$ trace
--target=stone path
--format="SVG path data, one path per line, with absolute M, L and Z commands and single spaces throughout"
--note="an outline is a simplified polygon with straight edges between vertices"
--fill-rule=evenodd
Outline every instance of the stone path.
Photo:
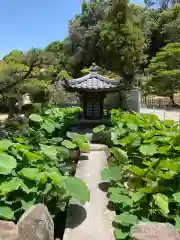
M 103 168 L 107 165 L 107 158 L 109 155 L 109 151 L 107 147 L 103 145 L 97 144 L 92 144 L 90 153 L 83 153 L 80 158 L 77 168 L 75 176 L 85 181 L 87 184 L 90 191 L 90 201 L 83 206 L 73 200 L 71 202 L 69 206 L 68 213 L 67 222 L 64 236 L 63 240 L 115 240 L 113 232 L 112 223 L 115 216 L 115 213 L 107 209 L 108 201 L 107 196 L 106 198 L 107 183 L 102 183 L 101 176 L 101 172 Z

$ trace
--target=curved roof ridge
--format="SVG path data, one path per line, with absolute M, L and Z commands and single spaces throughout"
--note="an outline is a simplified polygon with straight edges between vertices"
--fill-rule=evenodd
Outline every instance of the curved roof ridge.
M 103 82 L 114 84 L 112 83 L 116 84 L 120 81 L 113 79 L 109 79 L 101 75 L 96 72 L 92 72 L 82 77 L 70 80 L 66 79 L 67 82 L 71 84 L 74 84 L 81 83 L 88 80 L 89 79 L 94 78 L 92 77 L 97 78 L 101 81 L 105 81 Z
M 110 78 L 104 77 L 104 76 L 97 73 L 96 76 L 97 77 L 101 80 L 102 80 L 108 83 L 116 83 L 120 81 L 112 78 Z
M 85 76 L 74 79 L 70 80 L 66 80 L 72 83 L 74 82 L 79 83 L 80 83 L 85 80 L 88 80 L 91 76 L 93 74 L 90 73 L 86 75 Z

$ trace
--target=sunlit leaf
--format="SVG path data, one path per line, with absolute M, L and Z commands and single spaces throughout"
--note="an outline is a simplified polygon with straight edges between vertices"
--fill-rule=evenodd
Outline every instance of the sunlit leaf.
M 10 220 L 14 220 L 14 212 L 9 206 L 1 205 L 0 206 L 0 217 L 1 219 Z
M 29 117 L 30 120 L 34 122 L 42 122 L 43 120 L 43 119 L 40 115 L 36 114 L 31 114 Z
M 7 175 L 5 174 L 10 174 L 15 167 L 16 169 L 17 163 L 16 159 L 12 156 L 4 154 L 0 154 L 0 174 Z
M 109 168 L 104 168 L 101 173 L 102 180 L 106 181 L 107 180 L 112 181 L 110 180 L 115 181 L 122 179 L 122 175 L 120 174 L 122 174 L 122 170 L 117 166 Z
M 136 166 L 130 166 L 128 169 L 130 172 L 138 176 L 143 176 L 147 170 L 148 169 L 142 169 Z
M 159 207 L 160 211 L 164 214 L 168 214 L 169 212 L 169 200 L 167 196 L 160 193 L 155 194 L 157 195 L 153 195 L 153 197 L 157 206 Z
M 176 215 L 175 219 L 174 217 L 175 222 L 175 226 L 177 231 L 180 231 L 180 216 Z
M 148 156 L 152 156 L 157 153 L 157 145 L 155 144 L 143 144 L 145 145 L 141 145 L 140 148 L 140 152 L 144 155 Z
M 11 141 L 7 139 L 3 140 L 0 140 L 0 149 L 5 150 L 6 150 L 11 146 L 13 145 L 12 141 Z
M 129 226 L 134 225 L 138 223 L 138 219 L 136 215 L 129 214 L 123 213 L 119 215 L 116 215 L 115 219 L 115 223 L 116 222 L 124 226 Z
M 63 181 L 63 185 L 65 189 L 69 192 L 70 196 L 71 196 L 77 200 L 84 204 L 90 200 L 90 194 L 87 186 L 86 185 L 82 180 L 73 178 L 74 177 L 69 177 Z
M 113 154 L 118 161 L 123 163 L 128 162 L 129 159 L 128 158 L 127 153 L 119 148 L 115 147 L 114 146 L 111 150 Z
M 145 193 L 139 192 L 135 192 L 134 194 L 133 192 L 132 199 L 134 202 L 137 202 L 142 199 L 145 195 Z
M 177 192 L 173 194 L 173 197 L 176 202 L 180 203 L 180 192 Z
M 36 180 L 37 176 L 38 176 L 39 170 L 38 168 L 23 168 L 19 173 L 19 175 L 24 177 L 25 178 L 32 180 Z
M 78 146 L 76 144 L 71 141 L 67 140 L 64 140 L 61 144 L 67 148 L 70 149 L 74 149 Z
M 117 240 L 121 239 L 125 239 L 129 236 L 129 232 L 124 232 L 119 228 L 115 228 L 114 233 Z

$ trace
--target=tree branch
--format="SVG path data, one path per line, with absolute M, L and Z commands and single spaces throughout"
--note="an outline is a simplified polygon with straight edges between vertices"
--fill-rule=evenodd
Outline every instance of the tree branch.
M 23 76 L 19 79 L 15 81 L 11 82 L 8 82 L 10 81 L 4 83 L 0 85 L 0 92 L 6 91 L 7 90 L 22 82 L 29 77 L 34 67 L 33 63 L 29 68 L 29 69 L 24 76 Z

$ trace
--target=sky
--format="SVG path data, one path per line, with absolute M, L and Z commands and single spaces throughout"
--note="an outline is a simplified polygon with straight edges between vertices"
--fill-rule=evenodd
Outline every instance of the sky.
M 0 58 L 1 58 L 13 49 L 17 49 L 25 51 L 33 47 L 42 48 L 49 44 L 50 42 L 58 40 L 63 40 L 67 36 L 68 32 L 68 20 L 72 19 L 77 12 L 78 14 L 81 10 L 81 4 L 83 0 L 17 0 L 0 0 Z M 139 5 L 143 5 L 143 0 L 132 0 L 132 2 Z

